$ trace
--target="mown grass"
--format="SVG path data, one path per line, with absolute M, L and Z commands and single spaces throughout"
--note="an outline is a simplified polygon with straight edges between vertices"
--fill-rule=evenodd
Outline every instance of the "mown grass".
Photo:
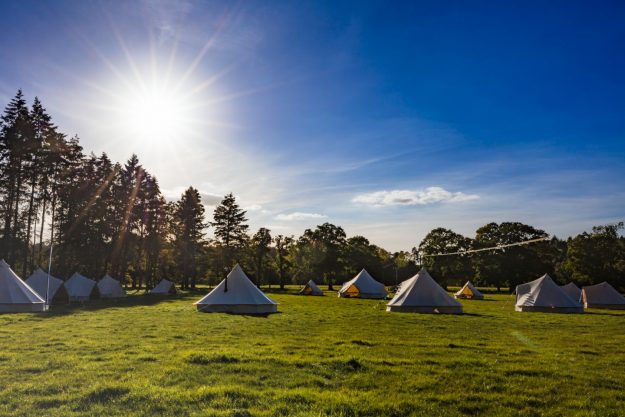
M 465 316 L 386 313 L 384 301 L 340 299 L 329 293 L 326 297 L 307 297 L 275 292 L 270 295 L 280 303 L 278 314 L 260 317 L 197 313 L 191 303 L 200 296 L 189 295 L 171 299 L 156 299 L 146 296 L 133 296 L 121 301 L 97 301 L 85 307 L 58 308 L 47 314 L 0 315 L 0 416 L 338 416 L 622 416 L 625 409 L 625 312 L 593 311 L 583 315 L 514 313 L 513 298 L 506 295 L 487 295 L 485 301 L 463 301 Z

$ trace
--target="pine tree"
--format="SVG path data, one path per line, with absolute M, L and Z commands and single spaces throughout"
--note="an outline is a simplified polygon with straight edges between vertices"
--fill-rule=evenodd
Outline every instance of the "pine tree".
M 111 259 L 115 273 L 123 279 L 131 262 L 136 254 L 138 240 L 135 233 L 138 228 L 139 217 L 137 205 L 140 192 L 144 184 L 146 172 L 140 164 L 137 156 L 133 154 L 126 163 L 121 171 L 117 189 L 114 196 L 117 205 L 114 212 L 116 234 L 113 245 Z M 131 274 L 133 289 L 136 285 L 137 277 L 135 273 Z
M 22 91 L 18 90 L 16 95 L 7 106 L 1 119 L 2 128 L 0 132 L 0 188 L 2 195 L 2 205 L 1 210 L 4 223 L 2 231 L 2 239 L 0 247 L 0 253 L 9 263 L 13 263 L 17 257 L 16 250 L 20 247 L 18 237 L 22 234 L 20 229 L 19 220 L 20 205 L 24 188 L 24 158 L 27 148 L 28 139 L 31 135 L 31 126 L 29 112 Z
M 223 251 L 223 265 L 226 269 L 232 267 L 232 262 L 237 256 L 236 251 L 245 245 L 248 238 L 247 233 L 248 228 L 246 216 L 246 211 L 242 210 L 236 202 L 235 198 L 231 192 L 230 194 L 226 195 L 219 205 L 215 209 L 213 215 L 213 221 L 211 224 L 215 229 L 214 234 L 217 241 L 222 245 Z
M 144 270 L 146 274 L 148 288 L 152 288 L 155 284 L 159 269 L 160 257 L 167 235 L 167 204 L 160 192 L 159 186 L 156 178 L 149 176 L 146 180 L 146 189 L 144 195 L 144 200 L 142 220 L 144 229 L 143 250 L 145 254 L 145 265 Z
M 36 96 L 30 113 L 31 135 L 26 141 L 25 168 L 28 175 L 26 175 L 29 189 L 28 204 L 26 211 L 26 229 L 22 262 L 22 275 L 26 275 L 27 271 L 33 267 L 34 261 L 34 238 L 31 247 L 31 229 L 36 229 L 38 206 L 41 199 L 38 195 L 40 191 L 39 187 L 45 149 L 49 140 L 56 135 L 56 128 L 51 122 L 51 118 L 46 112 L 38 98 Z
M 201 202 L 201 198 L 198 190 L 190 186 L 183 194 L 180 200 L 176 203 L 173 216 L 172 232 L 175 239 L 176 257 L 179 269 L 183 273 L 182 288 L 186 289 L 190 287 L 195 288 L 197 273 L 197 267 L 198 257 L 202 251 L 204 231 L 207 226 L 204 215 L 205 209 Z

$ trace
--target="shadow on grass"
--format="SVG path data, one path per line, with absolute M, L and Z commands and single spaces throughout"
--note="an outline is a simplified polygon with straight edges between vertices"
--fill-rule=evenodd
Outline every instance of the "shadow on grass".
M 615 311 L 620 311 L 624 313 L 618 313 L 606 311 L 598 311 L 594 310 L 590 311 L 585 309 L 584 314 L 603 316 L 621 317 L 625 317 L 625 310 L 612 310 Z
M 298 293 L 300 289 L 294 289 L 290 288 L 280 289 L 279 287 L 275 288 L 261 287 L 261 291 L 265 293 L 277 294 L 286 295 L 301 295 Z
M 464 313 L 459 315 L 459 316 L 463 316 L 478 317 L 492 317 L 492 316 L 485 314 L 476 313 L 472 313 L 462 312 Z
M 79 311 L 92 311 L 110 308 L 121 308 L 143 306 L 150 306 L 165 303 L 169 303 L 188 299 L 190 302 L 197 299 L 197 294 L 181 294 L 173 296 L 155 296 L 154 295 L 130 295 L 124 298 L 110 299 L 98 299 L 92 300 L 82 303 L 73 303 L 61 305 L 51 305 L 49 311 L 35 314 L 41 318 L 72 314 Z
M 240 316 L 254 318 L 268 318 L 269 316 L 282 314 L 282 312 L 278 311 L 270 313 L 257 314 L 245 313 L 220 312 L 216 312 L 198 311 L 199 313 L 210 314 L 223 314 L 231 316 Z

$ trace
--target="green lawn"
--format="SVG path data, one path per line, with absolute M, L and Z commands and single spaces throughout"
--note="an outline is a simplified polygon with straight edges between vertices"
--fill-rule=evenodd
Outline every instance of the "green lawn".
M 119 302 L 96 301 L 86 307 L 58 308 L 47 314 L 0 315 L 0 416 L 436 416 L 492 415 L 519 416 L 622 416 L 625 412 L 625 312 L 595 311 L 581 315 L 516 313 L 512 296 L 487 294 L 485 301 L 462 301 L 466 315 L 453 316 L 386 313 L 384 301 L 341 299 L 330 293 L 323 297 L 308 297 L 273 292 L 271 296 L 280 303 L 278 314 L 260 317 L 197 313 L 192 303 L 200 294 L 160 300 L 147 296 L 131 296 Z

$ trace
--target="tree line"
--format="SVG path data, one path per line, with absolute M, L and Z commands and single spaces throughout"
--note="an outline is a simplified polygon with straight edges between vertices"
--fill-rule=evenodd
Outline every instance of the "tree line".
M 6 107 L 0 121 L 0 254 L 25 278 L 37 267 L 46 268 L 51 254 L 53 275 L 65 278 L 77 271 L 94 278 L 110 273 L 132 288 L 151 288 L 162 278 L 171 279 L 184 289 L 193 288 L 199 283 L 215 285 L 238 261 L 258 285 L 285 285 L 313 279 L 332 288 L 350 278 L 364 268 L 386 285 L 393 285 L 415 274 L 423 264 L 442 285 L 458 284 L 471 278 L 479 284 L 501 288 L 512 286 L 548 272 L 561 281 L 572 280 L 584 285 L 605 280 L 625 288 L 625 242 L 619 232 L 623 224 L 600 226 L 566 241 L 555 238 L 530 245 L 464 255 L 432 257 L 428 255 L 488 247 L 548 236 L 546 232 L 520 223 L 490 223 L 478 229 L 473 240 L 443 228 L 433 229 L 413 251 L 391 252 L 371 243 L 363 236 L 348 237 L 342 227 L 328 223 L 306 230 L 299 236 L 273 235 L 269 229 L 263 227 L 252 233 L 249 229 L 247 215 L 230 192 L 215 208 L 209 220 L 197 188 L 190 187 L 175 201 L 167 201 L 160 191 L 157 179 L 142 166 L 137 156 L 133 155 L 123 164 L 111 161 L 107 154 L 85 154 L 77 136 L 69 138 L 60 131 L 37 97 L 29 107 L 20 90 Z M 210 227 L 215 238 L 205 236 Z
M 547 273 L 559 283 L 574 282 L 578 285 L 590 285 L 605 281 L 622 290 L 625 289 L 625 239 L 620 232 L 623 228 L 623 222 L 607 225 L 593 227 L 592 232 L 585 232 L 566 240 L 550 237 L 545 231 L 517 222 L 504 222 L 499 224 L 490 223 L 479 228 L 473 240 L 445 228 L 437 228 L 428 233 L 417 248 L 412 249 L 416 256 L 420 256 L 421 262 L 436 278 L 443 285 L 451 284 L 460 285 L 464 279 L 470 279 L 479 285 L 495 287 L 499 290 L 504 287 L 513 290 L 517 285 Z M 539 241 L 526 245 L 514 246 L 465 254 L 444 256 L 444 254 L 491 248 L 541 238 L 546 240 Z

